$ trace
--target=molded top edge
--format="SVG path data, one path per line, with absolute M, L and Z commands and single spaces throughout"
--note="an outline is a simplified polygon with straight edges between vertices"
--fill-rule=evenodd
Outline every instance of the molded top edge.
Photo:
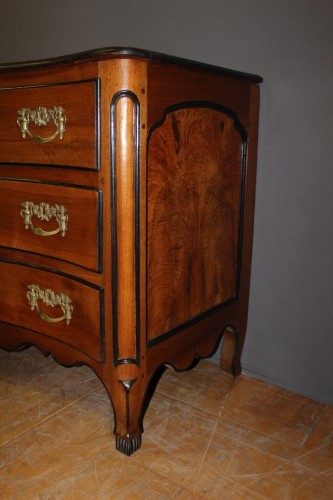
M 260 83 L 263 81 L 262 77 L 252 74 L 224 68 L 204 63 L 173 56 L 171 56 L 148 50 L 128 47 L 106 47 L 67 55 L 59 57 L 54 57 L 49 59 L 12 63 L 0 64 L 0 71 L 38 68 L 55 64 L 64 64 L 74 62 L 79 62 L 82 60 L 99 60 L 125 57 L 129 57 L 145 59 L 157 62 L 183 65 L 195 69 L 216 72 L 234 78 L 250 81 L 254 83 Z

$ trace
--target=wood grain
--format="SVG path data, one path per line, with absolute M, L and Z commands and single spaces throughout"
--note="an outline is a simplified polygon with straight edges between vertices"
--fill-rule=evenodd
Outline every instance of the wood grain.
M 47 164 L 89 168 L 93 169 L 97 168 L 97 135 L 96 104 L 97 96 L 96 83 L 92 81 L 65 85 L 52 85 L 48 86 L 0 89 L 0 138 L 1 156 L 0 161 L 4 163 Z M 63 107 L 67 118 L 65 131 L 62 139 L 56 137 L 53 141 L 43 144 L 36 143 L 27 136 L 24 140 L 17 124 L 18 112 L 21 108 L 28 108 L 34 110 L 40 106 L 50 108 L 57 106 Z M 57 130 L 52 120 L 45 126 L 39 127 L 30 122 L 29 129 L 32 134 L 44 137 L 51 136 Z
M 236 295 L 241 179 L 242 139 L 231 118 L 219 111 L 206 108 L 185 108 L 168 113 L 163 123 L 152 132 L 148 148 L 148 338 L 152 339 L 219 304 Z
M 100 327 L 101 296 L 98 290 L 74 280 L 41 270 L 35 269 L 28 266 L 0 262 L 0 274 L 2 278 L 0 282 L 0 293 L 1 299 L 0 320 L 37 332 L 41 335 L 50 337 L 62 342 L 64 346 L 68 345 L 72 346 L 98 361 L 102 360 L 102 334 Z M 37 314 L 36 310 L 32 311 L 27 298 L 27 287 L 31 284 L 36 284 L 43 290 L 50 289 L 57 294 L 63 293 L 71 299 L 74 310 L 69 326 L 63 321 L 56 323 L 49 323 L 41 319 Z M 59 306 L 51 307 L 40 301 L 40 309 L 50 316 L 57 318 L 63 314 Z
M 4 180 L 0 180 L 0 194 L 2 206 L 0 241 L 1 246 L 18 249 L 43 255 L 47 254 L 53 258 L 75 263 L 76 264 L 97 271 L 99 270 L 101 256 L 100 241 L 100 212 L 101 194 L 95 190 L 82 189 L 49 184 Z M 37 205 L 44 202 L 51 206 L 63 205 L 67 211 L 68 220 L 66 233 L 63 237 L 60 233 L 49 236 L 42 236 L 34 234 L 30 228 L 26 229 L 20 213 L 24 201 L 30 201 Z M 31 221 L 35 227 L 41 228 L 45 231 L 52 231 L 60 227 L 54 217 L 49 221 L 43 221 L 34 216 Z
M 231 326 L 235 332 L 233 344 L 225 343 L 222 367 L 240 374 L 240 359 L 246 328 L 251 261 L 259 94 L 257 77 L 141 51 L 117 49 L 93 52 L 54 60 L 0 67 L 0 318 L 0 346 L 10 350 L 33 344 L 65 365 L 85 363 L 99 376 L 109 394 L 115 416 L 116 448 L 129 455 L 140 447 L 144 415 L 156 376 L 166 363 L 179 370 L 188 369 L 197 359 L 212 355 L 226 329 Z M 41 144 L 22 138 L 16 122 L 18 108 L 34 108 L 63 106 L 67 119 L 64 137 Z M 64 205 L 69 215 L 66 236 L 39 237 L 25 228 L 19 212 L 23 201 Z M 70 324 L 45 322 L 28 303 L 26 294 L 29 283 L 68 295 L 75 306 Z M 31 124 L 31 133 L 45 137 L 55 133 L 54 123 L 43 127 Z M 40 310 L 52 317 L 61 317 L 62 309 L 57 305 L 53 308 L 40 300 Z M 54 220 L 47 223 L 34 216 L 34 226 L 49 230 L 55 229 Z

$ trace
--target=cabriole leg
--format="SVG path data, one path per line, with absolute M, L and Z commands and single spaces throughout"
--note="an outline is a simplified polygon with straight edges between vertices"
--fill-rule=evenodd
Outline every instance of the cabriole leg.
M 137 376 L 117 378 L 110 382 L 110 386 L 106 388 L 111 398 L 114 412 L 115 425 L 114 430 L 117 450 L 129 456 L 140 448 L 141 444 L 141 437 L 143 430 L 141 412 L 146 387 L 144 383 L 142 375 Z

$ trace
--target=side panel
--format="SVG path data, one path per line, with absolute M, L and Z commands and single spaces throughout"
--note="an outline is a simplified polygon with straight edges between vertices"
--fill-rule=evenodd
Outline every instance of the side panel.
M 148 144 L 148 258 L 147 271 L 148 293 L 148 342 L 201 315 L 216 307 L 236 299 L 238 295 L 241 247 L 243 185 L 246 157 L 246 135 L 235 114 L 223 107 L 207 102 L 187 102 L 168 109 L 163 120 L 153 127 Z

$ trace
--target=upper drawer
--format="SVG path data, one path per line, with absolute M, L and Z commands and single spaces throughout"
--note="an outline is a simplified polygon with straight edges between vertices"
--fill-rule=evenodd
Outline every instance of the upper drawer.
M 7 88 L 0 89 L 0 163 L 5 163 L 64 166 L 85 168 L 95 170 L 99 169 L 99 115 L 98 111 L 99 93 L 98 79 L 68 84 L 58 84 L 39 86 Z
M 97 361 L 102 361 L 104 357 L 104 298 L 103 289 L 92 284 L 22 264 L 5 262 L 0 262 L 0 321 L 25 328 L 65 343 L 81 351 Z
M 101 245 L 102 195 L 100 191 L 92 188 L 79 188 L 46 183 L 10 180 L 1 179 L 0 184 L 0 246 L 12 248 L 45 255 L 54 258 L 67 261 L 95 271 L 101 271 Z

